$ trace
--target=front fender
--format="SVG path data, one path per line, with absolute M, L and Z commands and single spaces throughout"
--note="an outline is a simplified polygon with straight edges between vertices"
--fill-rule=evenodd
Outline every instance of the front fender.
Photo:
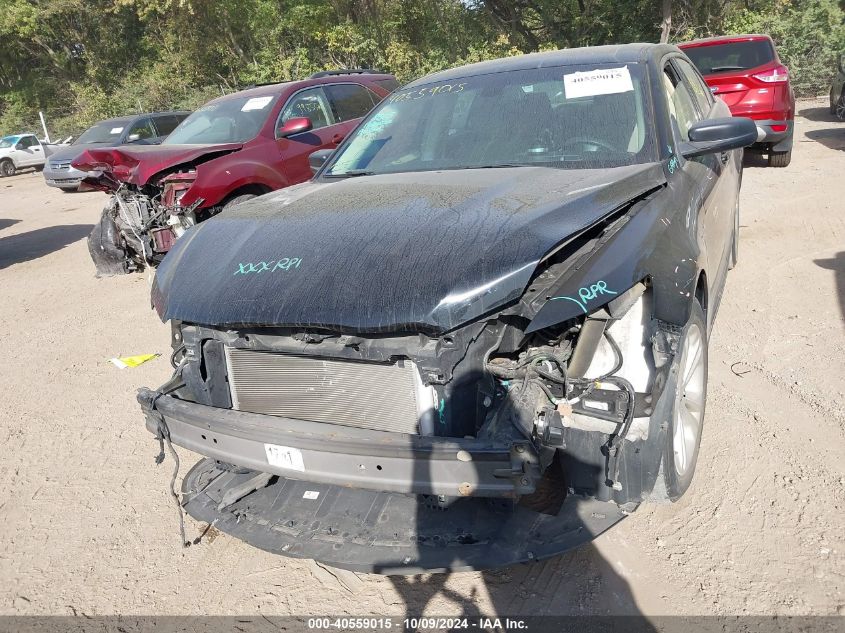
M 280 173 L 265 162 L 254 159 L 243 160 L 243 154 L 238 154 L 238 161 L 230 160 L 213 161 L 197 166 L 197 178 L 179 202 L 185 207 L 192 205 L 199 199 L 203 200 L 202 207 L 206 208 L 219 204 L 234 191 L 247 185 L 259 185 L 275 191 L 290 184 Z
M 527 330 L 527 334 L 587 314 L 608 303 L 640 281 L 648 280 L 653 288 L 655 319 L 682 326 L 688 320 L 696 282 L 700 269 L 701 253 L 692 216 L 686 209 L 671 209 L 672 189 L 664 188 L 648 199 L 633 206 L 608 237 L 600 239 L 591 252 L 584 255 L 562 275 L 561 279 L 547 292 L 531 301 L 536 313 Z

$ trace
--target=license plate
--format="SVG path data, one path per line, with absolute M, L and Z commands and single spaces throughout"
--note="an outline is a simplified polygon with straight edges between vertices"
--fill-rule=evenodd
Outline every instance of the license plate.
M 300 472 L 305 472 L 305 468 L 302 453 L 299 449 L 283 446 L 268 444 L 264 445 L 268 463 L 272 466 L 293 470 Z

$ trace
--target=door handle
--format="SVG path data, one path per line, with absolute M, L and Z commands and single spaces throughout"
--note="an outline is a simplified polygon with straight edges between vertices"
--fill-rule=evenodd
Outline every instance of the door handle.
M 334 144 L 338 144 L 344 140 L 345 136 L 344 134 L 336 134 L 332 136 L 331 142 Z

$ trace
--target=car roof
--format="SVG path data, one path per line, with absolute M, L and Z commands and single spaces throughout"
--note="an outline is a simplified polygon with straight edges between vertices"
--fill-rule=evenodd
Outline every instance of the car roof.
M 185 110 L 176 110 L 172 111 L 150 112 L 120 116 L 101 120 L 94 123 L 89 127 L 105 123 L 128 123 L 143 117 L 151 116 L 181 114 L 189 115 L 192 112 Z
M 392 74 L 370 72 L 364 73 L 352 72 L 347 74 L 341 74 L 315 78 L 308 78 L 300 80 L 262 85 L 223 95 L 212 100 L 207 103 L 216 103 L 236 98 L 268 96 L 275 96 L 290 88 L 295 89 L 315 85 L 345 83 L 352 81 L 358 83 L 363 79 L 367 81 L 374 81 L 386 79 L 396 79 Z
M 403 89 L 436 81 L 446 81 L 463 77 L 511 71 L 560 66 L 611 63 L 627 64 L 643 62 L 652 57 L 659 57 L 666 53 L 677 49 L 673 45 L 645 43 L 632 43 L 628 44 L 575 48 L 528 54 L 476 63 L 430 74 L 411 83 Z
M 771 36 L 764 34 L 741 34 L 737 35 L 717 36 L 693 40 L 676 44 L 680 48 L 715 45 L 724 43 L 728 43 L 748 41 L 757 41 L 762 40 L 771 41 Z

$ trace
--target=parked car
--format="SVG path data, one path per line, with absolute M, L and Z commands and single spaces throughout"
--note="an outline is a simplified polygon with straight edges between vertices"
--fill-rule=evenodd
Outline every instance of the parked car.
M 678 45 L 700 70 L 713 93 L 725 101 L 734 116 L 748 117 L 756 121 L 758 133 L 757 143 L 751 148 L 768 154 L 768 165 L 775 167 L 786 167 L 790 164 L 793 145 L 795 101 L 787 67 L 780 61 L 774 44 L 769 35 L 734 35 L 696 40 Z
M 706 402 L 708 341 L 728 270 L 737 259 L 742 149 L 758 136 L 754 121 L 736 117 L 710 91 L 688 58 L 674 45 L 634 44 L 549 52 L 484 62 L 428 75 L 384 99 L 328 159 L 326 149 L 312 157 L 323 165 L 312 181 L 249 201 L 187 231 L 159 266 L 151 293 L 156 311 L 172 328 L 174 377 L 158 390 L 142 389 L 138 396 L 148 429 L 158 438 L 208 456 L 185 477 L 183 505 L 189 514 L 262 549 L 353 569 L 392 573 L 497 566 L 547 557 L 589 540 L 650 498 L 677 500 L 690 487 L 697 458 Z
M 98 176 L 85 181 L 92 186 L 113 194 L 89 240 L 89 250 L 100 275 L 122 274 L 158 263 L 187 228 L 247 199 L 309 179 L 311 175 L 307 155 L 320 148 L 334 148 L 368 111 L 398 85 L 393 75 L 361 70 L 319 72 L 307 80 L 261 86 L 214 99 L 192 114 L 160 146 L 89 150 L 73 163 L 78 169 L 98 171 Z
M 830 98 L 830 112 L 836 116 L 841 121 L 845 121 L 845 52 L 838 57 L 837 72 L 831 85 Z
M 70 146 L 54 153 L 44 169 L 45 182 L 48 186 L 57 187 L 66 192 L 76 191 L 82 181 L 87 175 L 84 170 L 77 169 L 71 165 L 88 148 L 130 145 L 143 145 L 158 144 L 191 113 L 186 111 L 171 111 L 140 114 L 115 118 L 98 122 L 81 134 Z
M 43 168 L 47 154 L 46 146 L 33 134 L 19 134 L 3 137 L 0 141 L 0 176 L 6 177 L 14 175 L 16 171 L 23 168 L 32 167 L 39 171 Z

